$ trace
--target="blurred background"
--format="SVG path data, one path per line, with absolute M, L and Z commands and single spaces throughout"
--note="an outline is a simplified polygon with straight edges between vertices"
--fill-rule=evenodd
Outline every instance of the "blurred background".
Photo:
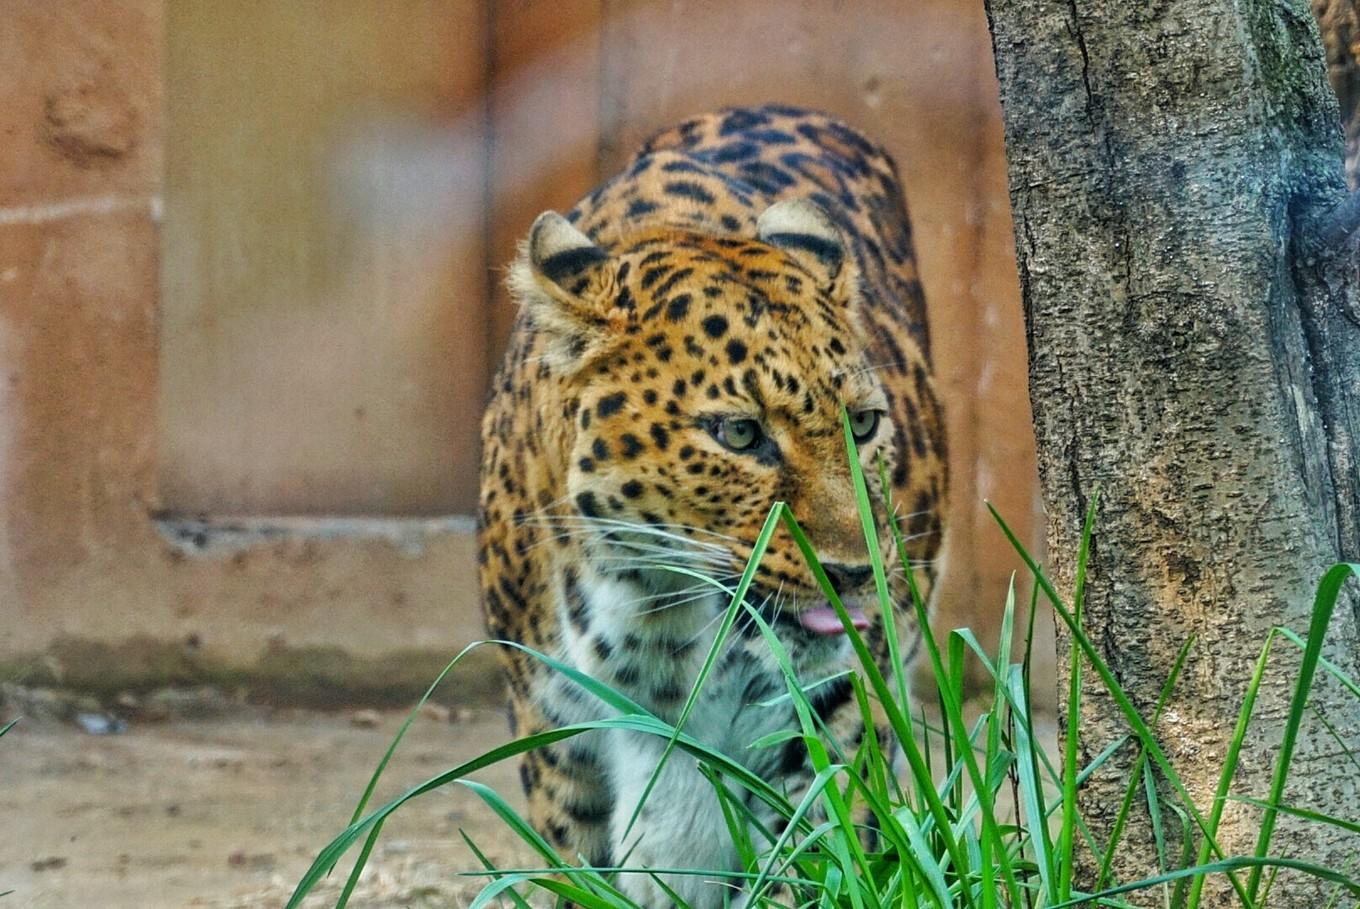
M 0 718 L 25 717 L 0 743 L 0 809 L 15 835 L 0 839 L 0 902 L 33 907 L 279 906 L 311 857 L 343 824 L 401 716 L 369 708 L 410 704 L 461 646 L 482 636 L 473 530 L 480 408 L 514 314 L 501 283 L 516 243 L 541 209 L 564 209 L 622 165 L 645 136 L 697 111 L 773 101 L 827 109 L 889 147 L 906 183 L 949 425 L 953 479 L 949 565 L 936 623 L 994 640 L 1015 557 L 982 507 L 990 499 L 1032 547 L 1041 548 L 1022 315 L 1015 271 L 997 93 L 984 14 L 977 0 L 763 0 L 737 3 L 718 0 L 0 0 Z M 447 871 L 475 865 L 460 836 L 470 830 L 493 859 L 518 860 L 488 812 L 467 793 L 441 791 L 389 824 L 362 906 L 466 905 Z M 437 693 L 443 705 L 414 728 L 388 773 L 391 787 L 421 779 L 507 736 L 494 658 L 480 650 Z M 488 781 L 516 800 L 514 768 L 488 770 Z M 1036 693 L 1050 692 L 1051 665 L 1036 665 Z
M 992 639 L 1015 559 L 982 506 L 991 499 L 1028 542 L 1040 546 L 1024 347 L 995 81 L 981 4 L 964 0 L 751 3 L 593 0 L 240 0 L 0 0 L 0 545 L 0 678 L 84 689 L 101 696 L 200 682 L 234 685 L 256 698 L 321 704 L 409 698 L 463 644 L 480 636 L 473 533 L 479 410 L 513 316 L 501 280 L 516 243 L 539 210 L 566 207 L 621 165 L 646 135 L 690 114 L 726 105 L 775 101 L 827 109 L 886 145 L 898 161 L 908 193 L 950 429 L 953 464 L 950 569 L 938 621 L 943 629 L 966 623 Z M 483 663 L 453 690 L 464 696 L 493 693 L 498 683 Z

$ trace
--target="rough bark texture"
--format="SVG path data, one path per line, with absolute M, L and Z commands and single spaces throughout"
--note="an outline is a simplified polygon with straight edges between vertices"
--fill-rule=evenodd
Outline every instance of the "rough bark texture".
M 1193 636 L 1195 648 L 1157 732 L 1199 806 L 1206 811 L 1252 664 L 1273 624 L 1306 629 L 1315 583 L 1338 558 L 1360 559 L 1360 481 L 1354 440 L 1360 436 L 1360 339 L 1352 261 L 1316 254 L 1314 221 L 1344 194 L 1336 101 L 1325 81 L 1323 51 L 1306 0 L 1190 0 L 1130 3 L 1126 0 L 987 0 L 1003 104 L 1018 257 L 1029 342 L 1030 380 L 1051 553 L 1060 589 L 1070 590 L 1083 513 L 1094 491 L 1101 490 L 1086 617 L 1088 630 L 1146 717 L 1182 643 Z M 1360 801 L 1360 779 L 1325 729 L 1309 718 L 1293 775 L 1289 801 L 1353 816 Z M 1298 654 L 1287 644 L 1278 649 L 1234 787 L 1237 794 L 1265 795 Z M 1272 850 L 1354 870 L 1360 841 L 1282 824 Z M 1102 843 L 1119 803 L 1134 757 L 1128 747 L 1082 792 L 1082 809 Z M 1088 673 L 1080 726 L 1083 764 L 1127 730 L 1114 705 Z M 1128 882 L 1158 872 L 1146 808 L 1133 819 L 1114 872 Z M 1360 671 L 1354 595 L 1338 609 L 1327 653 L 1352 672 Z M 1360 705 L 1323 683 L 1315 701 L 1353 748 L 1360 747 Z M 1249 854 L 1258 828 L 1256 812 L 1233 804 L 1225 815 L 1224 849 Z M 1270 906 L 1324 906 L 1310 880 L 1281 877 Z M 1224 887 L 1211 883 L 1209 905 L 1228 902 Z M 1163 819 L 1172 834 L 1180 823 L 1168 813 Z M 1160 906 L 1160 892 L 1138 898 Z

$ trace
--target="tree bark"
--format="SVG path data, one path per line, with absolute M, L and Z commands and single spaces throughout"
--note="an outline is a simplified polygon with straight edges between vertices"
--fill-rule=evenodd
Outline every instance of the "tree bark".
M 1147 719 L 1182 643 L 1194 637 L 1190 658 L 1156 732 L 1200 809 L 1207 811 L 1251 668 L 1272 625 L 1306 631 L 1316 581 L 1334 561 L 1360 558 L 1360 334 L 1353 261 L 1319 247 L 1324 215 L 1343 199 L 1342 142 L 1318 33 L 1306 0 L 987 0 L 1001 92 L 1018 260 L 1029 343 L 1030 381 L 1051 556 L 1059 589 L 1071 590 L 1083 515 L 1095 490 L 1101 491 L 1089 572 L 1086 629 Z M 1325 727 L 1308 717 L 1286 801 L 1353 817 L 1360 802 L 1360 780 Z M 1265 797 L 1298 659 L 1296 648 L 1277 645 L 1233 792 Z M 1360 841 L 1316 826 L 1281 823 L 1272 851 L 1355 871 Z M 1135 756 L 1128 745 L 1081 790 L 1081 807 L 1098 841 L 1105 843 Z M 1089 671 L 1084 677 L 1079 751 L 1084 765 L 1128 728 Z M 1127 882 L 1158 873 L 1150 815 L 1142 803 L 1116 860 L 1115 879 Z M 1313 702 L 1354 749 L 1360 748 L 1360 705 L 1328 681 L 1318 683 Z M 1353 674 L 1360 670 L 1356 596 L 1339 605 L 1325 653 Z M 1260 813 L 1234 802 L 1226 811 L 1221 841 L 1227 854 L 1251 854 Z M 1290 875 L 1276 882 L 1270 906 L 1325 906 L 1313 881 Z M 1209 883 L 1207 905 L 1234 903 L 1222 880 Z M 1173 863 L 1180 822 L 1164 811 Z M 1092 885 L 1090 855 L 1077 874 Z M 1161 894 L 1146 893 L 1135 899 L 1161 905 Z

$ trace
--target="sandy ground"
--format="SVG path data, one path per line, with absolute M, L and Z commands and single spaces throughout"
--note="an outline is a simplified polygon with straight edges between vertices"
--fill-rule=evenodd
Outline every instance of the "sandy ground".
M 0 741 L 0 893 L 0 909 L 76 909 L 80 907 L 279 907 L 318 851 L 344 827 L 367 780 L 404 715 L 400 713 L 263 714 L 132 726 L 119 735 L 90 735 L 72 725 L 46 721 L 20 724 Z M 454 785 L 422 797 L 400 810 L 387 826 L 353 907 L 464 907 L 479 885 L 455 874 L 478 867 L 459 835 L 460 828 L 503 867 L 529 859 L 481 800 Z M 478 711 L 450 723 L 423 716 L 411 730 L 386 773 L 378 797 L 392 795 L 508 738 L 502 713 Z M 515 768 L 504 764 L 477 776 L 523 808 Z M 340 881 L 333 881 L 310 906 L 333 905 Z
M 343 829 L 369 777 L 405 714 L 356 711 L 326 714 L 238 708 L 211 719 L 131 723 L 121 735 L 91 735 L 68 721 L 24 721 L 0 741 L 0 893 L 0 909 L 209 907 L 227 909 L 282 907 L 318 851 Z M 459 874 L 480 867 L 459 834 L 464 831 L 500 868 L 535 866 L 534 859 L 477 797 L 461 786 L 448 786 L 410 802 L 389 821 L 351 906 L 357 909 L 444 909 L 467 906 L 480 887 L 479 880 Z M 501 711 L 487 709 L 461 712 L 453 718 L 424 714 L 411 729 L 385 775 L 374 805 L 509 738 Z M 518 811 L 523 803 L 515 767 L 507 762 L 475 776 L 504 795 Z M 333 906 L 344 873 L 334 875 L 305 906 Z M 1052 749 L 1055 730 L 1051 719 L 1043 718 L 1039 732 Z

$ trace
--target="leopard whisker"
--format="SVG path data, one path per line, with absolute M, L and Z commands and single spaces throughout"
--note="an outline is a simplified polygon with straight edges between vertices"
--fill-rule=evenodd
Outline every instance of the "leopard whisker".
M 702 626 L 692 635 L 679 644 L 678 650 L 682 650 L 692 645 L 700 639 L 712 626 L 720 621 L 724 615 L 724 611 L 719 611 L 707 622 Z
M 785 604 L 785 600 L 783 596 L 785 581 L 781 580 L 775 593 L 774 600 L 775 604 L 774 619 L 776 623 L 781 619 Z
M 912 534 L 902 536 L 902 542 L 909 542 L 920 539 L 940 533 L 940 529 L 934 529 Z
M 739 638 L 743 638 L 747 637 L 755 626 L 755 616 L 766 607 L 775 596 L 775 594 L 767 594 L 759 604 L 752 605 L 751 609 L 745 612 L 743 617 L 742 624 L 738 626 L 735 632 L 735 636 Z
M 836 370 L 832 375 L 847 377 L 853 375 L 867 374 L 887 369 L 894 368 L 897 364 L 889 362 L 874 364 L 868 364 L 863 366 L 849 367 Z
M 728 570 L 732 564 L 730 557 L 697 553 L 686 553 L 671 549 L 648 547 L 629 547 L 627 551 L 619 551 L 601 555 L 593 561 L 621 564 L 636 562 L 644 564 L 648 567 L 692 569 Z
M 672 545 L 667 546 L 647 541 L 608 539 L 601 539 L 597 541 L 609 548 L 620 551 L 669 556 L 674 558 L 683 557 L 702 560 L 708 562 L 726 564 L 732 562 L 732 555 L 726 550 L 711 551 L 689 549 Z
M 651 615 L 699 601 L 708 597 L 716 595 L 717 591 L 710 589 L 703 589 L 688 596 L 636 613 L 638 615 Z M 630 601 L 629 605 L 633 605 L 641 601 Z M 674 594 L 666 594 L 658 596 L 674 596 Z
M 708 585 L 695 585 L 690 587 L 682 588 L 676 590 L 642 595 L 625 601 L 619 605 L 623 607 L 631 607 L 651 602 L 662 600 L 668 601 L 660 606 L 642 611 L 638 615 L 646 615 L 665 610 L 673 604 L 669 601 L 687 600 L 698 594 L 700 595 L 712 592 Z

